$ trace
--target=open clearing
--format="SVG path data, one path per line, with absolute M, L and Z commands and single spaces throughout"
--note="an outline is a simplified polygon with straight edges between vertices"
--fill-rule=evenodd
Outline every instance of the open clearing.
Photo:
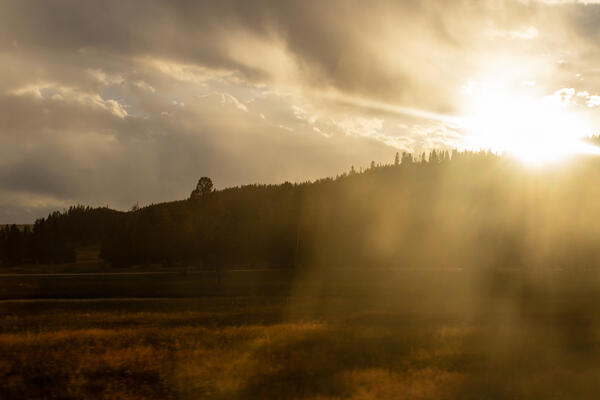
M 588 274 L 546 278 L 544 285 L 534 285 L 523 276 L 490 277 L 462 272 L 332 272 L 300 276 L 289 271 L 225 273 L 220 287 L 212 274 L 30 277 L 10 277 L 1 279 L 0 355 L 0 399 L 84 398 L 157 399 L 434 399 L 597 398 L 600 388 L 600 340 L 597 286 Z

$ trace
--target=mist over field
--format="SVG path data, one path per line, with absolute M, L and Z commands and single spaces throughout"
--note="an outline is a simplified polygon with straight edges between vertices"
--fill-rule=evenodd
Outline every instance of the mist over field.
M 105 208 L 74 207 L 39 220 L 31 227 L 2 229 L 3 282 L 0 293 L 4 313 L 0 345 L 9 356 L 2 368 L 6 381 L 2 388 L 7 398 L 43 398 L 48 392 L 71 398 L 118 395 L 133 398 L 480 398 L 548 397 L 594 398 L 598 390 L 595 363 L 600 342 L 598 219 L 600 193 L 589 183 L 597 180 L 600 160 L 593 156 L 579 157 L 556 168 L 524 169 L 521 161 L 488 153 L 435 152 L 425 156 L 398 155 L 394 162 L 309 183 L 247 186 L 215 191 L 209 178 L 202 178 L 188 199 L 119 212 Z
M 214 400 L 523 399 L 598 399 L 600 388 L 600 77 L 600 2 L 595 0 L 379 0 L 371 2 L 298 0 L 144 1 L 0 1 L 0 399 L 210 399 Z

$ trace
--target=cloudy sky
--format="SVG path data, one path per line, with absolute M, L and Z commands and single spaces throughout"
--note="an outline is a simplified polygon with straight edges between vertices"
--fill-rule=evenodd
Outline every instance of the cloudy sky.
M 460 121 L 479 102 L 479 93 L 487 87 L 501 87 L 503 93 L 518 93 L 532 99 L 553 100 L 583 116 L 593 127 L 600 107 L 600 6 L 593 1 L 407 0 L 400 1 L 304 0 L 136 1 L 0 0 L 0 223 L 28 223 L 50 211 L 78 203 L 127 209 L 137 202 L 141 205 L 187 197 L 200 176 L 210 176 L 218 188 L 241 184 L 307 180 L 327 176 L 375 162 L 391 162 L 396 151 L 425 151 L 438 147 L 464 147 L 470 133 Z

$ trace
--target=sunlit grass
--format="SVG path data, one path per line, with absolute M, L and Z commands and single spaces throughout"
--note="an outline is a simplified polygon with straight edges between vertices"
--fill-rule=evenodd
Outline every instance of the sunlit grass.
M 327 280 L 336 284 L 337 294 L 303 284 L 293 296 L 212 297 L 188 299 L 107 300 L 8 302 L 0 303 L 0 399 L 83 398 L 140 399 L 444 399 L 594 398 L 598 391 L 600 340 L 597 287 L 590 278 L 556 279 L 542 286 L 531 285 L 522 276 L 507 280 L 494 279 L 495 286 L 485 286 L 486 279 L 479 281 L 479 291 L 470 290 L 456 275 L 443 275 L 452 291 L 423 279 L 410 279 L 410 275 L 398 275 L 394 291 L 342 289 L 339 277 Z M 409 291 L 418 284 L 419 291 Z
M 306 321 L 273 324 L 223 325 L 197 325 L 191 312 L 158 313 L 144 312 L 113 313 L 112 321 L 103 313 L 88 310 L 51 315 L 62 320 L 62 328 L 44 326 L 45 317 L 33 315 L 5 318 L 2 324 L 9 329 L 0 335 L 0 349 L 5 356 L 0 363 L 1 390 L 11 398 L 37 398 L 49 393 L 62 398 L 329 398 L 377 398 L 401 389 L 427 397 L 437 392 L 440 384 L 456 381 L 460 375 L 436 365 L 440 359 L 457 356 L 456 339 L 462 336 L 459 330 L 450 334 L 427 327 L 413 328 L 358 325 L 346 330 L 334 322 Z M 109 328 L 100 327 L 114 324 L 115 320 L 128 321 L 125 326 Z M 189 324 L 180 324 L 176 321 L 189 317 Z M 83 319 L 89 327 L 81 329 Z M 377 397 L 363 397 L 367 392 Z M 4 325 L 10 319 L 12 326 Z M 150 316 L 154 323 L 148 324 Z

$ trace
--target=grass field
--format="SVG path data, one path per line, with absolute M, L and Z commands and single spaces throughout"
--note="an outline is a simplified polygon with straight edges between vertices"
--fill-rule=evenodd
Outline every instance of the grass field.
M 7 399 L 365 399 L 565 399 L 596 398 L 600 390 L 600 339 L 597 284 L 594 273 L 560 275 L 533 282 L 521 275 L 484 277 L 457 271 L 434 271 L 425 273 L 351 272 L 299 276 L 288 272 L 225 273 L 221 287 L 216 287 L 213 276 L 200 274 L 179 275 L 1 278 L 3 300 L 0 304 L 0 398 Z

